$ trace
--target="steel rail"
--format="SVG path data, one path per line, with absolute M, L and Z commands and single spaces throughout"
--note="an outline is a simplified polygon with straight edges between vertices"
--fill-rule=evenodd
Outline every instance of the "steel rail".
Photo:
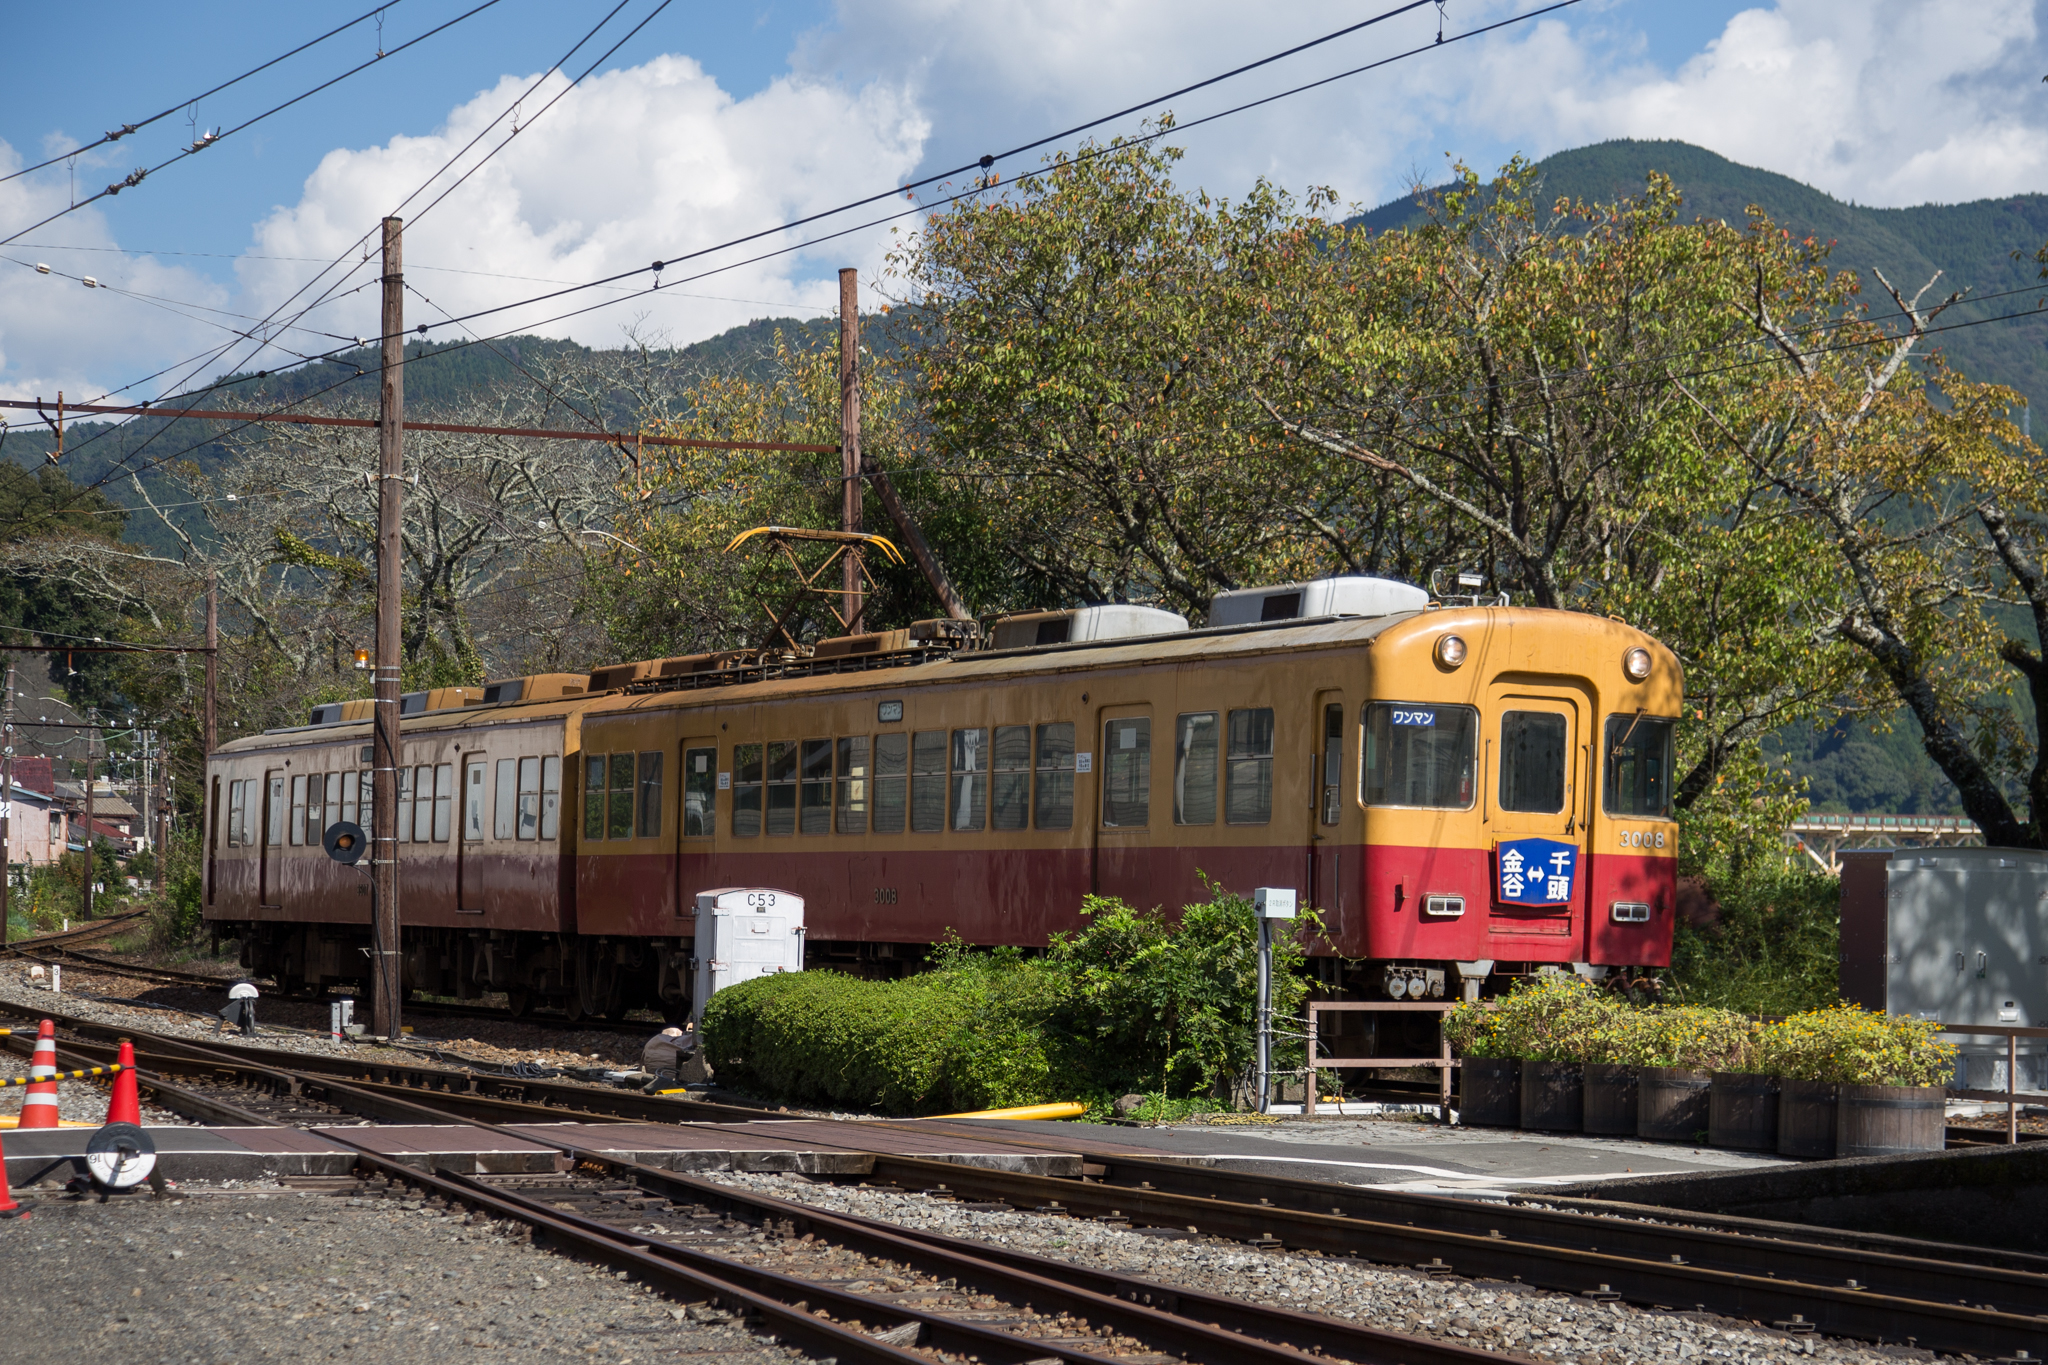
M 1659 1260 L 1518 1240 L 1502 1235 L 1453 1231 L 1147 1189 L 1016 1173 L 890 1154 L 877 1154 L 871 1179 L 925 1189 L 940 1184 L 1029 1208 L 1089 1216 L 1112 1215 L 1136 1224 L 1193 1229 L 1233 1239 L 1357 1257 L 1473 1278 L 1506 1279 L 1572 1294 L 1611 1295 L 1653 1307 L 1686 1307 L 1836 1336 L 1903 1342 L 1910 1336 L 1932 1349 L 1996 1356 L 2037 1349 L 2048 1336 L 2048 1319 L 2012 1312 L 1688 1264 L 1676 1253 Z
M 112 934 L 140 918 L 146 912 L 136 909 L 121 915 L 89 921 L 71 929 L 10 942 L 0 946 L 0 955 L 17 956 L 41 950 L 82 942 L 90 942 Z
M 826 1240 L 867 1254 L 943 1272 L 992 1292 L 1027 1293 L 1034 1304 L 1055 1303 L 1092 1321 L 1114 1322 L 1133 1335 L 1158 1336 L 1151 1329 L 1159 1314 L 1190 1320 L 1227 1335 L 1234 1347 L 1257 1341 L 1364 1362 L 1399 1361 L 1414 1365 L 1455 1365 L 1482 1360 L 1526 1360 L 1520 1353 L 1483 1350 L 1361 1326 L 1337 1318 L 1286 1309 L 1099 1271 L 1053 1259 L 820 1208 L 681 1173 L 648 1168 L 603 1154 L 579 1153 L 579 1164 L 602 1167 L 677 1199 L 737 1209 L 819 1234 Z
M 1482 1203 L 1471 1200 L 1293 1178 L 1245 1175 L 1164 1161 L 1090 1155 L 1106 1169 L 1098 1181 L 1108 1186 L 1231 1199 L 1238 1202 L 1380 1222 L 1425 1223 L 1435 1230 L 1509 1239 L 1518 1243 L 1660 1260 L 1682 1257 L 1685 1265 L 1816 1283 L 1856 1286 L 1861 1292 L 1922 1300 L 1990 1304 L 2009 1314 L 2048 1315 L 2048 1274 L 1957 1261 L 1958 1248 L 1916 1242 L 1917 1253 L 1868 1246 L 1847 1248 L 1803 1240 L 1794 1245 L 1728 1230 L 1677 1226 Z

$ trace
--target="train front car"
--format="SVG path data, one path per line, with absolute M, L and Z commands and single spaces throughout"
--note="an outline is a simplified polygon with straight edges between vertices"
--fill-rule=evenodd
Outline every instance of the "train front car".
M 1357 885 L 1363 911 L 1334 921 L 1332 947 L 1345 958 L 1370 960 L 1368 987 L 1397 998 L 1475 997 L 1490 976 L 1497 982 L 1546 967 L 1626 969 L 1669 965 L 1676 897 L 1677 830 L 1673 808 L 1674 733 L 1683 691 L 1676 656 L 1649 636 L 1613 620 L 1577 612 L 1473 606 L 1427 611 L 1391 625 L 1377 637 L 1366 661 L 1368 700 L 1356 718 L 1363 867 Z

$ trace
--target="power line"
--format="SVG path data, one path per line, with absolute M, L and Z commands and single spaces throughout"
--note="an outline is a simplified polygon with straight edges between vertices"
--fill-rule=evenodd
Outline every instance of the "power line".
M 154 166 L 136 170 L 124 179 L 0 240 L 0 245 L 5 245 L 98 200 L 118 195 L 122 190 L 140 185 L 145 179 L 285 110 L 380 62 L 432 37 L 497 4 L 501 0 L 484 0 L 474 8 L 404 43 L 238 124 L 203 136 L 183 150 Z
M 0 184 L 27 175 L 128 136 L 202 100 L 219 93 L 327 40 L 382 14 L 401 0 L 386 0 L 382 4 L 335 28 L 200 94 L 179 102 L 160 112 L 132 123 L 125 123 L 117 130 L 106 133 L 100 138 L 7 175 L 0 175 Z

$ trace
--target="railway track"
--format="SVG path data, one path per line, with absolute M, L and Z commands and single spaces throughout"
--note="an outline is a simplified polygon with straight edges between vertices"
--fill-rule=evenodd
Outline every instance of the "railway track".
M 71 947 L 79 944 L 96 942 L 115 935 L 139 921 L 145 912 L 138 910 L 87 922 L 70 929 L 11 942 L 0 947 L 0 956 L 29 956 L 38 952 Z
M 567 1015 L 531 1011 L 517 1014 L 506 1008 L 408 999 L 403 1007 L 406 1014 L 437 1018 L 462 1018 L 499 1023 L 527 1024 L 644 1037 L 664 1026 L 660 1022 L 596 1019 L 571 1020 Z M 21 950 L 17 955 L 46 963 L 55 963 L 135 979 L 200 989 L 224 990 L 233 978 L 169 968 L 125 963 L 66 945 L 53 945 L 38 949 L 32 945 L 43 940 L 32 940 L 16 946 Z
M 2006 1359 L 2038 1358 L 2048 1337 L 2048 1258 L 1666 1210 L 1610 1210 L 1594 1201 L 1494 1204 L 1313 1181 L 1257 1177 L 1103 1151 L 1082 1144 L 1083 1178 L 1035 1176 L 878 1152 L 869 1182 L 1029 1211 L 1187 1231 L 1275 1249 L 1307 1251 L 1679 1311 L 1705 1310 L 1797 1333 L 1813 1332 Z M 407 1123 L 761 1119 L 762 1111 L 548 1083 L 508 1081 L 502 1094 L 464 1088 L 490 1079 L 373 1059 L 315 1057 L 273 1050 L 205 1047 L 174 1038 L 132 1035 L 155 1101 L 178 1112 L 191 1098 L 157 1088 L 167 1072 L 202 1105 L 240 1107 L 240 1122 L 309 1122 L 285 1106 Z M 722 1210 L 766 1238 L 784 1224 L 846 1249 L 918 1269 L 938 1263 L 906 1259 L 905 1241 L 960 1246 L 955 1240 L 838 1215 L 545 1139 L 590 1182 L 563 1198 L 571 1210 L 526 1207 L 550 1201 L 440 1171 L 429 1178 L 364 1150 L 361 1164 L 475 1203 L 488 1190 L 498 1212 L 547 1227 L 579 1251 L 688 1279 L 713 1273 L 692 1257 L 694 1211 L 673 1236 L 648 1233 L 644 1216 L 613 1226 L 591 1214 L 615 1203 L 619 1214 L 645 1214 L 656 1196 L 663 1211 Z M 992 1322 L 1055 1302 L 1043 1286 L 962 1276 L 923 1268 L 897 1294 L 906 1313 L 879 1330 L 898 1331 L 918 1321 L 917 1341 L 966 1341 L 908 1310 L 946 1277 L 1009 1305 L 974 1307 Z M 743 1274 L 723 1270 L 731 1301 L 781 1323 L 759 1301 L 806 1302 L 837 1321 L 852 1305 L 794 1273 L 809 1295 L 762 1269 Z M 1139 1307 L 1198 1301 L 1215 1322 L 1216 1304 L 1166 1287 L 1121 1280 L 1088 1289 Z M 1128 1320 L 1134 1339 L 1200 1359 L 1255 1359 L 1244 1354 L 1213 1356 L 1159 1337 L 1159 1324 L 1143 1314 Z M 972 1243 L 971 1259 L 1046 1278 L 1038 1260 Z M 115 1028 L 91 1024 L 100 1040 L 65 1043 L 87 1065 L 105 1060 Z M 1245 1335 L 1360 1360 L 1326 1341 L 1303 1345 L 1271 1323 Z M 207 1084 L 268 1095 L 267 1104 L 239 1106 Z M 983 1344 L 942 1347 L 1000 1359 L 1032 1359 Z M 1091 1300 L 1079 1314 L 1099 1329 L 1119 1322 Z M 1056 1344 L 1039 1356 L 1078 1361 L 1094 1357 Z M 941 1293 L 927 1316 L 968 1310 Z M 1062 1266 L 1068 1293 L 1080 1270 Z M 862 1148 L 857 1131 L 843 1145 Z

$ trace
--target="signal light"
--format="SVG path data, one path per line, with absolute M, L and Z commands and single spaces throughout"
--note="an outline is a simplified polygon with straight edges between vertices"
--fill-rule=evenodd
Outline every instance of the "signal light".
M 354 653 L 354 668 L 358 670 L 368 670 L 370 666 L 370 651 L 366 649 L 355 649 Z

